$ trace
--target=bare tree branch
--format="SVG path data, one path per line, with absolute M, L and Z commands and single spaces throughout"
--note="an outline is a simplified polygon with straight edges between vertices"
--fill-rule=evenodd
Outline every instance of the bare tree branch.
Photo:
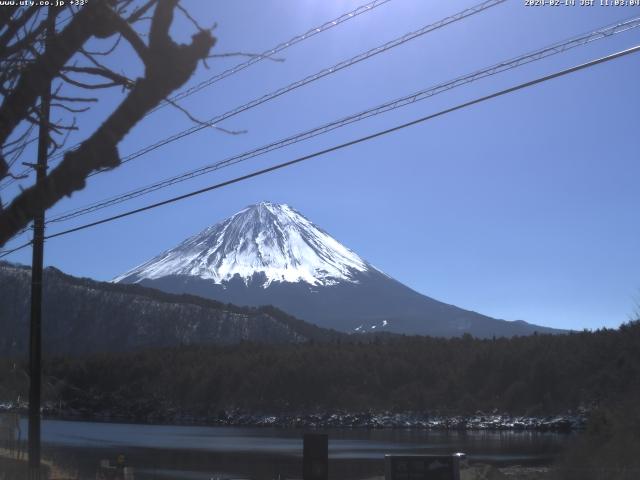
M 134 82 L 125 76 L 118 74 L 106 68 L 98 67 L 87 67 L 65 66 L 61 71 L 70 72 L 83 73 L 91 75 L 98 75 L 111 80 L 114 85 L 121 85 L 130 88 L 133 86 Z M 94 88 L 92 87 L 84 87 L 87 88 Z
M 148 54 L 148 49 L 146 45 L 135 30 L 126 21 L 119 17 L 115 20 L 117 29 L 121 34 L 129 43 L 134 49 L 141 59 L 146 63 L 146 58 Z
M 52 95 L 52 99 L 57 100 L 69 102 L 98 102 L 98 99 L 94 97 L 71 97 L 56 95 Z
M 118 82 L 111 82 L 95 84 L 90 84 L 73 79 L 61 72 L 60 71 L 59 75 L 65 82 L 77 87 L 85 89 L 102 89 L 115 87 L 123 85 Z
M 51 108 L 60 108 L 71 113 L 82 113 L 87 111 L 91 108 L 90 107 L 76 108 L 70 107 L 61 103 L 51 103 Z
M 214 124 L 199 119 L 192 115 L 188 110 L 181 106 L 176 102 L 169 98 L 165 98 L 164 101 L 165 101 L 183 113 L 193 122 L 199 125 L 217 130 L 229 134 L 234 135 L 238 135 L 247 133 L 247 130 L 243 130 L 237 131 L 229 130 Z
M 100 1 L 90 2 L 76 15 L 65 29 L 51 40 L 51 49 L 44 53 L 33 63 L 27 66 L 21 75 L 14 90 L 4 98 L 0 110 L 0 144 L 4 143 L 9 135 L 25 117 L 29 109 L 34 105 L 36 100 L 47 87 L 50 81 L 91 36 L 108 8 L 104 2 Z
M 14 43 L 3 48 L 0 47 L 0 56 L 6 57 L 15 53 L 21 50 L 26 46 L 33 43 L 44 31 L 46 26 L 45 22 L 41 22 L 36 28 L 24 34 L 24 36 Z
M 0 212 L 0 246 L 28 224 L 41 209 L 49 208 L 64 197 L 84 188 L 87 176 L 95 171 L 117 167 L 120 163 L 117 146 L 124 137 L 144 116 L 189 79 L 197 67 L 199 61 L 205 59 L 216 40 L 209 31 L 200 31 L 193 36 L 190 45 L 177 45 L 168 34 L 177 0 L 158 0 L 150 30 L 148 52 L 143 59 L 146 68 L 144 77 L 137 80 L 123 101 L 98 129 L 76 149 L 66 153 L 57 167 L 42 181 L 20 193 L 4 211 Z M 76 23 L 76 19 L 90 10 L 84 7 L 66 30 Z M 65 65 L 58 63 L 58 71 Z M 92 1 L 88 6 L 99 4 Z M 0 140 L 3 133 L 6 129 L 0 131 Z M 86 36 L 91 33 L 82 31 Z M 76 51 L 81 47 L 76 44 Z M 110 15 L 113 24 L 115 19 Z
M 14 14 L 18 9 L 18 5 L 17 4 L 13 5 L 7 5 L 2 9 L 0 9 L 0 31 L 6 27 L 9 23 Z
M 132 13 L 126 20 L 129 23 L 134 23 L 142 18 L 145 13 L 158 1 L 156 0 L 149 0 L 147 3 Z
M 113 45 L 107 49 L 108 50 L 97 52 L 99 51 L 89 51 L 83 48 L 79 51 L 87 55 L 96 56 L 107 56 L 114 52 L 118 46 L 122 38 L 122 35 L 118 35 Z
M 33 15 L 36 14 L 38 9 L 34 8 L 30 8 L 23 10 L 22 14 L 14 20 L 9 20 L 7 29 L 0 37 L 0 56 L 5 56 L 5 51 L 11 41 L 25 24 L 26 24 Z
M 200 31 L 211 31 L 214 29 L 212 28 L 204 28 L 200 26 L 196 19 L 183 7 L 178 3 L 177 2 L 177 7 L 192 24 Z

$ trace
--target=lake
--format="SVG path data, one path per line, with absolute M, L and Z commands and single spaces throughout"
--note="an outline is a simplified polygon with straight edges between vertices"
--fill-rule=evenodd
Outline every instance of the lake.
M 42 424 L 43 455 L 86 478 L 95 478 L 96 467 L 101 459 L 115 460 L 118 455 L 123 454 L 128 465 L 135 469 L 136 479 L 180 479 L 207 480 L 213 477 L 271 479 L 281 477 L 301 477 L 302 435 L 310 431 L 299 429 L 150 425 L 45 420 Z M 490 432 L 484 431 L 462 432 L 392 429 L 366 430 L 362 429 L 315 430 L 329 435 L 330 478 L 365 478 L 384 473 L 384 453 L 404 454 L 465 452 L 470 461 L 503 465 L 530 465 L 551 463 L 576 435 L 541 432 Z M 23 432 L 27 432 L 27 423 L 23 420 Z

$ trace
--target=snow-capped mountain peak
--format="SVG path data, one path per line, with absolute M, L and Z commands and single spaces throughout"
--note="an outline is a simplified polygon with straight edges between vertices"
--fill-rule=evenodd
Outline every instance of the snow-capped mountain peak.
M 263 274 L 266 279 L 262 287 L 267 287 L 273 282 L 305 282 L 311 285 L 331 285 L 342 281 L 355 282 L 354 274 L 373 269 L 368 263 L 311 222 L 288 205 L 262 202 L 246 208 L 222 222 L 212 226 L 143 264 L 118 277 L 113 281 L 139 282 L 146 279 L 152 280 L 172 275 L 188 275 L 223 283 L 238 275 L 247 283 L 257 274 Z
M 172 293 L 196 295 L 225 303 L 248 306 L 272 305 L 299 319 L 309 321 L 319 326 L 351 333 L 386 332 L 440 336 L 456 336 L 466 333 L 485 338 L 530 334 L 534 332 L 558 332 L 534 325 L 495 319 L 424 296 L 376 269 L 288 205 L 263 202 L 246 208 L 220 223 L 212 226 L 114 280 L 123 283 L 135 283 Z

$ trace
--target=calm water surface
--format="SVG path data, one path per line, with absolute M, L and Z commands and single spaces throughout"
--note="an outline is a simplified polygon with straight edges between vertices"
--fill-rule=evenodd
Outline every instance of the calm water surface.
M 96 467 L 101 459 L 109 459 L 113 462 L 119 453 L 125 455 L 127 464 L 135 468 L 136 479 L 209 479 L 213 477 L 270 479 L 280 477 L 301 478 L 302 435 L 307 432 L 302 429 L 289 429 L 226 427 L 171 426 L 61 421 L 47 420 L 42 423 L 42 439 L 45 456 L 51 457 L 64 466 L 77 472 L 81 478 L 95 478 Z M 419 430 L 387 429 L 379 430 L 352 429 L 317 430 L 329 434 L 330 478 L 364 478 L 384 473 L 384 453 L 409 454 L 466 452 L 470 461 L 500 464 L 532 464 L 551 463 L 572 439 L 574 435 L 526 432 L 438 432 Z M 23 422 L 23 432 L 27 432 L 27 424 Z

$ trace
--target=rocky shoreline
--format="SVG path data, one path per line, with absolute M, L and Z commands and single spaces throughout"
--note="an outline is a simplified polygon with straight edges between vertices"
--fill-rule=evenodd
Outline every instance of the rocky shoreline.
M 370 429 L 387 428 L 397 428 L 439 430 L 521 430 L 567 432 L 581 430 L 586 426 L 586 417 L 581 415 L 563 415 L 544 417 L 513 416 L 505 414 L 487 414 L 481 413 L 470 416 L 449 416 L 411 413 L 369 412 L 357 413 L 326 413 L 273 415 L 229 414 L 223 419 L 218 419 L 215 423 L 221 425 L 262 426 L 289 428 L 366 428 Z
M 213 415 L 193 415 L 169 408 L 163 411 L 134 412 L 93 411 L 88 409 L 56 408 L 47 404 L 42 411 L 44 419 L 77 420 L 107 422 L 124 422 L 154 424 L 195 425 L 322 429 L 329 428 L 356 428 L 373 429 L 394 428 L 451 431 L 511 431 L 570 432 L 583 430 L 586 426 L 587 420 L 586 412 L 571 412 L 550 416 L 516 416 L 504 413 L 492 412 L 477 412 L 472 415 L 445 415 L 437 413 L 396 412 L 358 412 L 270 413 L 251 413 L 238 410 L 219 412 Z M 27 410 L 25 405 L 0 404 L 0 412 L 11 411 L 26 415 Z

